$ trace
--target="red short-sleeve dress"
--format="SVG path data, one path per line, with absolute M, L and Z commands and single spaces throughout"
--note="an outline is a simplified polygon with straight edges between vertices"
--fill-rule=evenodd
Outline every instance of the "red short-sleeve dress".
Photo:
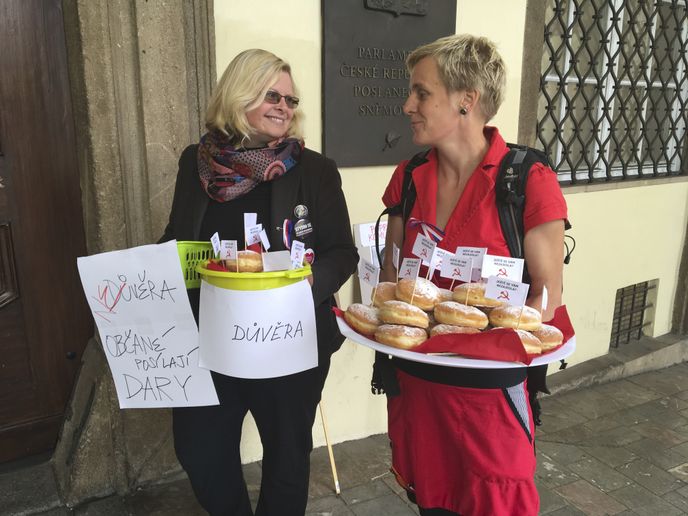
M 420 506 L 426 508 L 443 508 L 465 516 L 536 515 L 540 506 L 535 481 L 534 427 L 525 385 L 525 370 L 443 368 L 394 359 L 401 394 L 388 400 L 388 425 L 393 454 L 393 468 L 399 482 L 411 492 Z M 497 210 L 494 185 L 500 162 L 509 150 L 496 128 L 488 127 L 484 130 L 491 147 L 472 175 L 444 230 L 444 236 L 437 246 L 452 252 L 459 246 L 486 247 L 490 254 L 508 256 L 509 250 L 502 233 Z M 537 164 L 531 169 L 526 188 L 525 232 L 543 223 L 567 218 L 566 204 L 555 175 L 543 165 Z M 432 224 L 436 221 L 437 157 L 434 148 L 427 156 L 428 162 L 413 170 L 412 175 L 418 196 L 409 217 Z M 400 203 L 405 161 L 397 167 L 382 198 L 387 207 Z M 412 257 L 411 249 L 421 225 L 407 225 L 402 257 Z M 442 286 L 443 279 L 436 274 L 433 280 Z

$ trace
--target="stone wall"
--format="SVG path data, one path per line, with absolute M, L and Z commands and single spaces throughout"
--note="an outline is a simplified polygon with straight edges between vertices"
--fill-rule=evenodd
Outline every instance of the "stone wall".
M 213 0 L 63 0 L 64 13 L 87 243 L 90 254 L 156 242 L 166 225 L 175 182 L 178 158 L 185 146 L 198 140 L 203 127 L 203 114 L 215 77 Z M 170 410 L 120 410 L 110 373 L 100 344 L 95 337 L 88 344 L 53 459 L 53 466 L 63 501 L 71 506 L 90 498 L 115 492 L 123 494 L 141 485 L 180 472 L 172 447 Z

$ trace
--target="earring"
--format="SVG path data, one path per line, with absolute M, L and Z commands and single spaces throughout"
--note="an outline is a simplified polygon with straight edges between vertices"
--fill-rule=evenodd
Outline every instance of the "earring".
M 466 108 L 465 107 L 461 107 L 459 110 L 460 114 L 463 115 L 467 115 L 468 112 Z

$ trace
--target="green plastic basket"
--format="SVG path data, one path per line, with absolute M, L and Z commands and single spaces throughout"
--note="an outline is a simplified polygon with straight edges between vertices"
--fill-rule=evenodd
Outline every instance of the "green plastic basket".
M 213 251 L 211 243 L 207 241 L 178 241 L 177 246 L 181 265 L 184 277 L 185 283 L 187 289 L 196 288 L 200 288 L 201 282 L 200 274 L 195 269 L 200 264 L 204 264 L 213 256 Z

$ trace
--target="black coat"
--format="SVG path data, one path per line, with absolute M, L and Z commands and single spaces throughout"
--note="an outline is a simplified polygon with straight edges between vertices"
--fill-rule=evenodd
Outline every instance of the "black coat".
M 271 198 L 271 223 L 265 228 L 273 251 L 285 250 L 282 235 L 282 227 L 285 219 L 294 219 L 294 208 L 298 205 L 305 205 L 308 210 L 308 217 L 313 227 L 313 232 L 299 240 L 314 251 L 315 260 L 312 265 L 313 281 L 312 289 L 316 313 L 316 321 L 319 351 L 333 352 L 342 344 L 343 338 L 339 332 L 331 309 L 334 304 L 333 296 L 354 271 L 358 260 L 357 250 L 353 242 L 347 207 L 341 187 L 341 178 L 334 162 L 311 150 L 304 149 L 299 163 L 282 176 L 274 180 Z M 168 223 L 160 242 L 176 239 L 182 241 L 199 241 L 201 225 L 209 203 L 209 198 L 200 182 L 197 166 L 197 145 L 191 145 L 184 150 L 180 158 L 173 202 Z

